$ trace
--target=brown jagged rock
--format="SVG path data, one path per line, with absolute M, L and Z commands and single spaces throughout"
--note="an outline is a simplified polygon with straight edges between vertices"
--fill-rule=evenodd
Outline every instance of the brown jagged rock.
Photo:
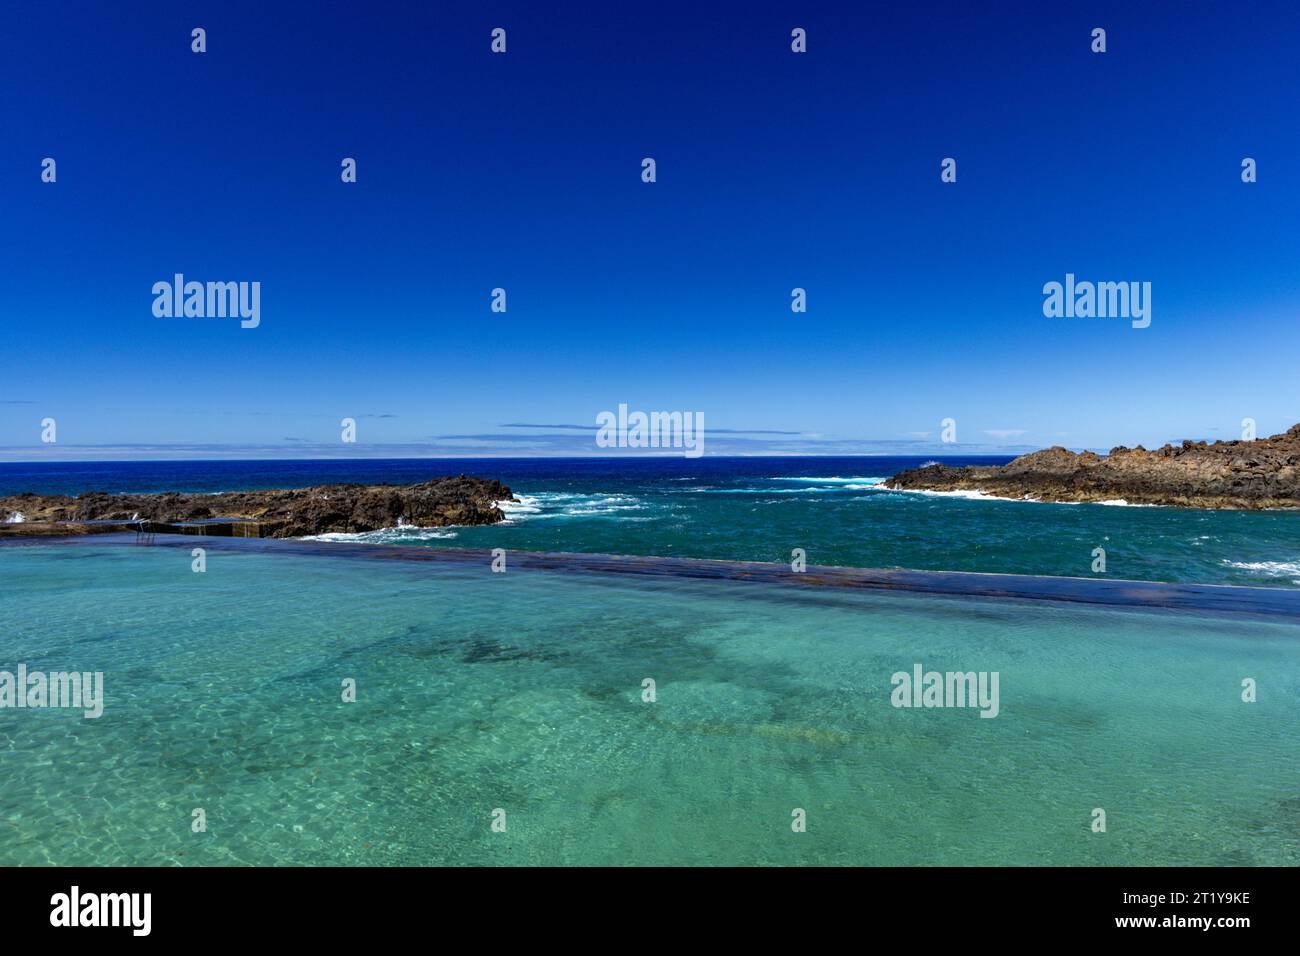
M 965 466 L 934 465 L 902 471 L 885 483 L 886 487 L 905 490 L 980 491 L 994 496 L 1068 502 L 1095 502 L 1121 499 L 1129 503 L 1206 508 L 1256 509 L 1300 507 L 1300 423 L 1283 433 L 1254 441 L 1185 441 L 1178 445 L 1169 444 L 1153 451 L 1117 446 L 1104 456 L 1091 452 L 1075 453 L 1058 446 L 1021 456 L 1004 466 Z
M 75 497 L 28 494 L 0 497 L 0 534 L 31 536 L 56 533 L 87 533 L 98 528 L 85 522 L 129 522 L 180 523 L 228 518 L 259 522 L 265 536 L 285 538 L 336 532 L 365 532 L 406 524 L 419 527 L 493 524 L 505 518 L 496 502 L 515 500 L 509 488 L 498 481 L 460 475 L 406 485 L 336 484 L 293 490 L 255 490 L 214 494 L 176 493 L 112 495 L 93 491 Z M 12 520 L 21 514 L 22 522 Z

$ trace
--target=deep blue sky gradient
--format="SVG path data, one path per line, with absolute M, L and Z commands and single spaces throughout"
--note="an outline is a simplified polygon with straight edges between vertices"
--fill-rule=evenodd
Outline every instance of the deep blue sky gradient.
M 937 439 L 940 419 L 954 416 L 964 446 L 1093 446 L 1236 436 L 1246 415 L 1267 435 L 1300 421 L 1300 122 L 1300 14 L 1294 4 L 1159 3 L 315 4 L 221 3 L 13 4 L 0 34 L 0 324 L 7 350 L 0 376 L 0 457 L 316 452 L 478 454 L 597 453 L 589 434 L 576 430 L 502 428 L 509 423 L 588 425 L 615 406 L 704 411 L 707 427 L 794 435 L 714 434 L 709 451 L 906 451 Z M 1151 281 L 1154 320 L 1142 331 L 1121 320 L 1043 318 L 1041 285 L 1069 271 L 1083 279 Z M 262 326 L 244 331 L 232 320 L 154 318 L 150 286 L 178 271 L 192 279 L 261 281 Z M 360 446 L 340 447 L 338 420 L 358 418 Z M 56 417 L 61 448 L 41 447 L 39 420 Z M 809 53 L 790 53 L 791 27 L 808 29 Z M 359 183 L 340 183 L 341 157 L 358 159 Z M 506 27 L 510 52 L 491 55 L 489 32 Z M 1259 160 L 1259 183 L 1239 181 L 1243 156 Z M 808 289 L 809 313 L 790 313 L 792 287 Z M 940 159 L 958 159 L 958 183 L 940 183 Z M 1108 29 L 1108 53 L 1089 52 L 1092 27 Z M 508 314 L 488 310 L 493 287 L 508 289 Z M 40 183 L 42 157 L 58 159 L 58 183 Z M 640 182 L 641 157 L 657 158 L 658 183 Z M 192 27 L 207 28 L 208 53 L 190 53 Z

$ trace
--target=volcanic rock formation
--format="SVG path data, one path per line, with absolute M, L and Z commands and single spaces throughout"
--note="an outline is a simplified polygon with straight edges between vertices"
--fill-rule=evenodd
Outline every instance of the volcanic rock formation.
M 1075 453 L 1058 446 L 1021 456 L 1004 466 L 953 466 L 936 464 L 900 472 L 886 482 L 886 487 L 905 490 L 979 491 L 993 496 L 1067 502 L 1092 502 L 1122 500 L 1131 503 L 1207 508 L 1259 509 L 1300 507 L 1300 423 L 1284 433 L 1252 441 L 1185 441 L 1179 446 L 1170 444 L 1151 452 L 1143 448 L 1116 447 L 1105 456 L 1090 452 Z

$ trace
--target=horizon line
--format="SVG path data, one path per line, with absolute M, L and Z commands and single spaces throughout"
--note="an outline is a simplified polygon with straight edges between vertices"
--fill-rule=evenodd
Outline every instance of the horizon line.
M 683 460 L 687 461 L 762 458 L 924 458 L 943 453 L 908 454 L 879 452 L 867 453 L 791 453 L 758 452 L 730 454 L 707 454 L 691 459 L 679 453 L 607 455 L 513 455 L 495 454 L 473 455 L 460 454 L 395 456 L 370 455 L 325 457 L 247 456 L 180 458 L 73 458 L 11 459 L 0 457 L 0 465 L 15 464 L 91 464 L 235 462 L 251 461 L 336 462 L 392 461 L 517 460 L 556 461 Z M 947 453 L 947 457 L 958 458 L 1018 457 L 1026 452 L 967 452 Z

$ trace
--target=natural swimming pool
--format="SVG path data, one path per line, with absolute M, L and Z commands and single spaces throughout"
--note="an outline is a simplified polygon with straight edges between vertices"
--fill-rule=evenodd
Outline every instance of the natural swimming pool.
M 0 709 L 0 864 L 996 864 L 1300 864 L 1300 807 L 1293 763 L 1300 732 L 1300 622 L 1273 617 L 831 588 L 795 589 L 744 581 L 520 569 L 493 575 L 486 563 L 365 559 L 331 546 L 260 549 L 191 540 L 151 547 L 87 539 L 0 547 L 0 668 L 104 673 L 104 713 L 95 720 L 71 709 Z M 969 708 L 894 708 L 890 676 L 920 663 L 926 670 L 999 673 L 1000 703 L 996 720 Z M 207 545 L 206 572 L 191 571 L 191 547 Z M 1242 702 L 1242 680 L 1256 681 L 1257 702 Z M 1091 830 L 1096 808 L 1106 811 L 1106 833 Z M 803 810 L 807 832 L 791 830 L 794 811 Z M 347 680 L 355 682 L 356 702 L 342 700 Z

